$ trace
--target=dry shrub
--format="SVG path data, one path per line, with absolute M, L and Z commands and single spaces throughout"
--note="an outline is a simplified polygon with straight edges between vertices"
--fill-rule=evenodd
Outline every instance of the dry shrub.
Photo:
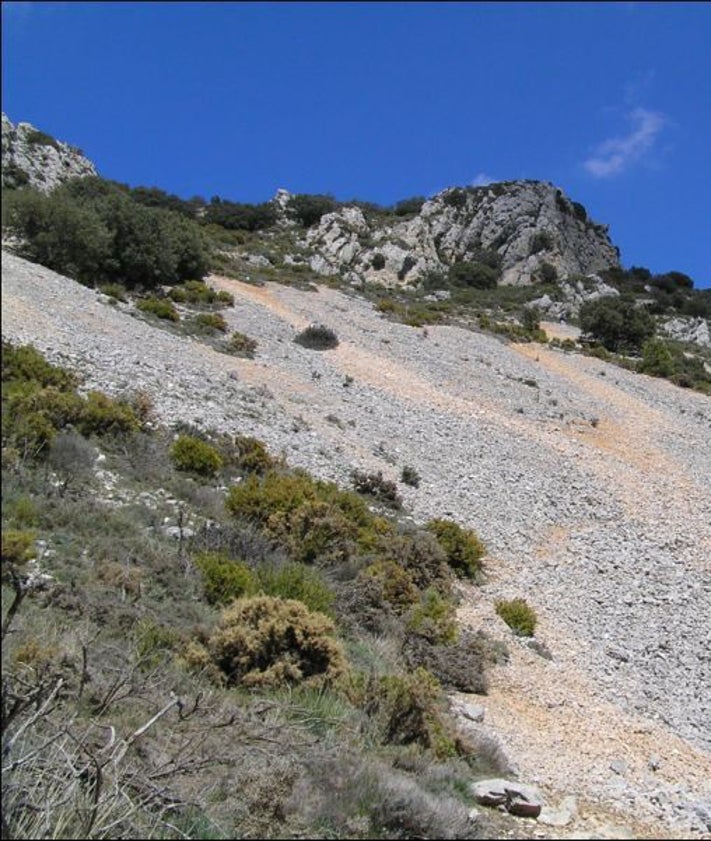
M 441 758 L 453 755 L 455 751 L 454 739 L 444 722 L 445 709 L 443 692 L 436 678 L 424 668 L 419 668 L 404 676 L 390 675 L 370 678 L 364 692 L 363 708 L 370 719 L 382 744 L 399 745 L 416 745 L 424 749 L 428 749 Z
M 489 645 L 483 634 L 463 630 L 455 642 L 449 645 L 434 644 L 427 636 L 419 633 L 409 633 L 403 644 L 403 657 L 410 668 L 422 667 L 433 673 L 445 688 L 480 694 L 487 694 L 486 666 L 493 660 Z
M 414 531 L 409 534 L 405 534 L 385 536 L 381 541 L 378 550 L 382 557 L 392 561 L 404 568 L 417 588 L 423 591 L 430 587 L 447 596 L 452 590 L 452 575 L 448 565 L 446 555 L 435 536 L 425 531 Z
M 221 670 L 227 685 L 243 685 L 249 687 L 274 687 L 286 684 L 302 683 L 316 687 L 330 684 L 347 672 L 347 663 L 341 646 L 334 637 L 334 623 L 323 614 L 309 611 L 301 602 L 265 596 L 239 599 L 223 611 L 218 628 L 208 641 L 207 648 L 211 659 Z

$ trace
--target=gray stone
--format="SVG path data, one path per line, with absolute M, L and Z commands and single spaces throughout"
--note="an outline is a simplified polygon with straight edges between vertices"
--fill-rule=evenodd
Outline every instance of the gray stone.
M 14 186 L 13 170 L 20 170 L 28 180 L 28 184 L 42 192 L 47 193 L 66 181 L 76 177 L 94 176 L 98 174 L 93 163 L 87 159 L 79 149 L 42 133 L 29 123 L 21 122 L 15 126 L 3 112 L 2 117 L 2 156 L 3 186 Z
M 472 783 L 471 790 L 475 800 L 481 805 L 492 807 L 502 807 L 511 814 L 521 817 L 538 817 L 543 806 L 543 802 L 539 792 L 535 787 L 522 783 L 496 778 Z
M 610 769 L 615 773 L 619 775 L 625 774 L 628 768 L 627 762 L 623 760 L 613 760 L 610 764 Z

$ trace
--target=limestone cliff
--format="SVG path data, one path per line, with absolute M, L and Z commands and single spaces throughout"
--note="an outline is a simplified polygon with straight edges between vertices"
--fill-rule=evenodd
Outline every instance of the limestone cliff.
M 74 177 L 97 175 L 95 165 L 86 158 L 78 148 L 56 139 L 25 122 L 14 125 L 4 112 L 2 118 L 2 187 L 17 187 L 25 185 L 34 187 L 43 192 L 49 192 L 60 184 Z
M 589 274 L 619 265 L 619 252 L 609 239 L 607 227 L 591 220 L 582 205 L 567 198 L 560 189 L 547 182 L 513 181 L 474 187 L 446 189 L 424 203 L 418 214 L 386 225 L 370 221 L 358 206 L 349 206 L 323 216 L 319 224 L 308 230 L 304 241 L 312 252 L 311 269 L 323 275 L 342 274 L 353 282 L 371 281 L 386 285 L 410 285 L 433 273 L 445 273 L 454 262 L 477 262 L 483 253 L 496 256 L 502 270 L 500 283 L 522 285 L 540 279 L 546 264 L 555 268 L 558 277 L 576 274 Z

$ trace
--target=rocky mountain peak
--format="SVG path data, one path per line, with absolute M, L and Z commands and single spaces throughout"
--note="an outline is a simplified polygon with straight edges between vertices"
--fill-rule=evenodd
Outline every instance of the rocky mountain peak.
M 37 129 L 29 123 L 21 122 L 15 126 L 3 112 L 2 117 L 2 187 L 17 187 L 27 185 L 47 193 L 70 178 L 97 175 L 96 167 L 78 148 L 56 139 Z
M 388 224 L 370 223 L 359 207 L 345 207 L 323 216 L 319 224 L 308 231 L 305 242 L 315 253 L 311 261 L 311 268 L 323 275 L 342 274 L 354 282 L 370 281 L 392 286 L 413 284 L 432 274 L 445 274 L 451 265 L 461 262 L 495 261 L 501 270 L 500 282 L 504 284 L 525 285 L 540 279 L 546 273 L 561 277 L 577 274 L 588 274 L 619 266 L 619 251 L 610 240 L 607 227 L 590 220 L 583 205 L 569 199 L 551 183 L 534 181 L 510 181 L 475 187 L 454 187 L 445 189 L 424 203 L 417 215 Z

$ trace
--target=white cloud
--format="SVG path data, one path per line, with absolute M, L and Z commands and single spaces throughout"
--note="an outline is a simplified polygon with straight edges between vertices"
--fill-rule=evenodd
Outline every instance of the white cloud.
M 584 162 L 585 169 L 595 177 L 602 178 L 618 175 L 643 158 L 653 147 L 659 134 L 669 121 L 663 114 L 638 107 L 628 114 L 628 118 L 633 124 L 633 130 L 626 136 L 608 139 L 598 146 L 593 155 Z
M 479 172 L 470 183 L 470 185 L 475 187 L 480 186 L 485 186 L 492 183 L 495 183 L 496 179 L 489 175 L 484 172 Z

